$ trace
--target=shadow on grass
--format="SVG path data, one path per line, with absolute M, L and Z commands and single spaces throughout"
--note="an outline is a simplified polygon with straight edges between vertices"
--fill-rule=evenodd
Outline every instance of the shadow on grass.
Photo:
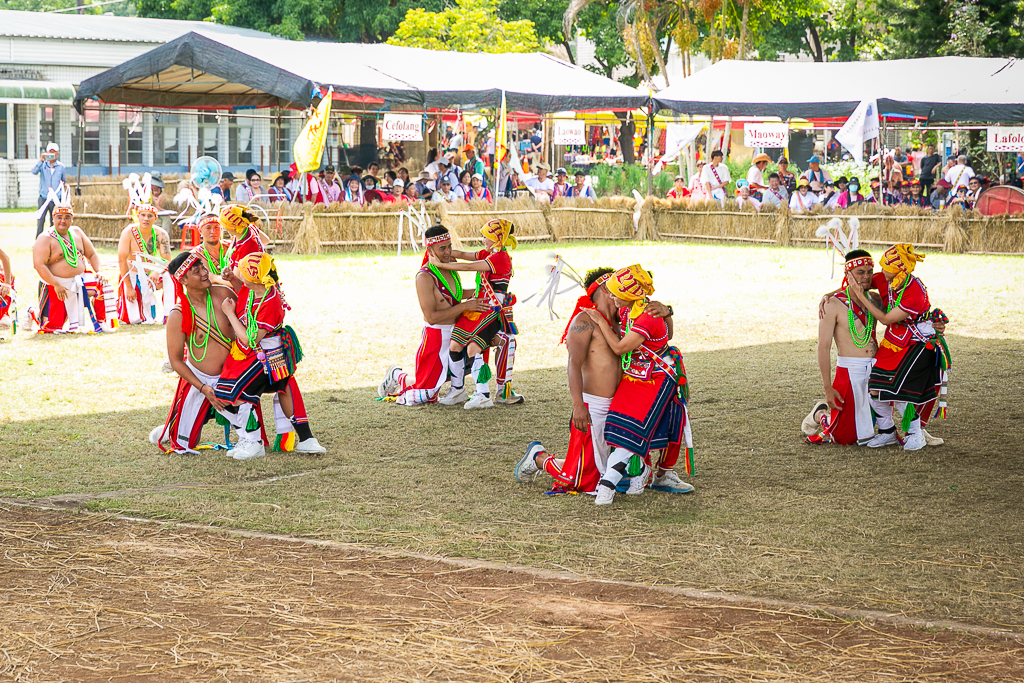
M 815 447 L 802 443 L 799 422 L 820 395 L 813 340 L 688 354 L 697 473 L 695 494 L 684 496 L 648 492 L 638 498 L 619 496 L 612 507 L 598 510 L 587 496 L 544 497 L 550 481 L 543 477 L 531 485 L 516 485 L 510 472 L 529 441 L 541 438 L 553 453 L 565 450 L 570 406 L 562 367 L 519 373 L 515 381 L 527 404 L 477 411 L 435 405 L 412 409 L 374 401 L 375 389 L 306 392 L 313 431 L 330 452 L 322 458 L 278 453 L 240 464 L 215 451 L 195 456 L 163 455 L 145 441 L 149 430 L 164 419 L 164 409 L 8 423 L 0 434 L 0 496 L 18 498 L 132 489 L 122 495 L 84 501 L 89 508 L 306 535 L 440 554 L 487 558 L 577 571 L 591 576 L 668 583 L 814 602 L 1020 627 L 1023 543 L 1018 532 L 1024 503 L 1024 438 L 1019 427 L 1024 342 L 950 337 L 954 365 L 950 388 L 950 420 L 933 422 L 929 430 L 947 444 L 910 454 L 895 448 Z M 210 425 L 204 436 L 221 439 L 220 429 Z M 201 486 L 147 490 L 182 483 Z M 264 480 L 304 472 L 305 476 Z

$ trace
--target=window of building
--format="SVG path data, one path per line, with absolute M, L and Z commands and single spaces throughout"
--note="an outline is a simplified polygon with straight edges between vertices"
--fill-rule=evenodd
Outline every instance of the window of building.
M 210 156 L 214 158 L 218 158 L 218 132 L 219 124 L 217 115 L 208 115 L 204 114 L 199 116 L 198 131 L 198 144 L 199 156 Z
M 181 165 L 179 143 L 179 114 L 154 114 L 153 135 L 153 162 L 155 166 L 172 165 Z
M 279 119 L 274 118 L 271 125 L 274 144 L 276 148 L 274 157 L 269 161 L 272 163 L 276 162 L 282 167 L 289 165 L 292 161 L 292 138 L 290 128 L 290 121 L 284 118 L 280 119 L 280 126 Z
M 245 118 L 231 117 L 229 124 L 229 165 L 246 165 L 253 163 L 252 142 L 253 119 Z
M 40 106 L 40 112 L 39 135 L 40 151 L 44 150 L 49 142 L 56 142 L 56 133 L 54 119 L 54 106 Z
M 141 166 L 143 162 L 142 123 L 140 110 L 131 110 L 120 106 L 118 115 L 119 119 L 119 136 L 120 164 L 130 166 Z
M 80 147 L 80 136 L 84 134 L 83 165 L 101 165 L 99 137 L 100 139 L 99 114 L 98 109 L 86 107 L 84 111 L 84 128 L 80 124 L 79 117 L 76 111 L 71 110 L 72 142 L 72 151 L 66 158 L 72 160 L 77 164 Z
M 7 121 L 9 116 L 11 116 L 10 111 L 13 105 L 9 104 L 0 105 L 0 158 L 7 158 Z

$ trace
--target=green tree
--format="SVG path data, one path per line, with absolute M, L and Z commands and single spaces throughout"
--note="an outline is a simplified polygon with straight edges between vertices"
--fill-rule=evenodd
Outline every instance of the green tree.
M 932 57 L 942 54 L 969 54 L 973 56 L 1024 57 L 1024 0 L 979 0 L 973 2 L 938 0 L 877 0 L 877 23 L 883 35 L 880 55 L 889 58 L 909 58 Z M 972 23 L 979 29 L 988 29 L 987 36 L 978 36 L 982 49 L 974 51 L 967 47 L 947 48 L 947 43 L 962 40 L 963 31 L 958 32 L 955 27 L 958 21 L 969 29 Z M 974 7 L 970 11 L 971 21 L 965 24 L 964 8 Z
M 575 57 L 563 31 L 563 16 L 569 4 L 568 0 L 500 0 L 498 11 L 498 16 L 505 21 L 529 20 L 533 22 L 535 31 L 538 38 L 542 43 L 552 43 L 562 45 L 568 53 L 572 62 Z
M 449 7 L 440 12 L 431 12 L 420 9 L 410 9 L 392 37 L 387 40 L 388 44 L 439 50 L 494 53 L 533 52 L 541 48 L 532 20 L 504 21 L 497 16 L 498 0 L 457 0 L 455 7 Z

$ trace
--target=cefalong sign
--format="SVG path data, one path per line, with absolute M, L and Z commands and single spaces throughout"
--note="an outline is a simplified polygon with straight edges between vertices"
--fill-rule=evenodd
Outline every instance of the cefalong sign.
M 789 126 L 785 123 L 745 123 L 744 128 L 744 146 L 752 148 L 787 148 L 789 143 Z
M 991 127 L 987 129 L 987 151 L 992 152 L 1020 152 L 1024 151 L 1024 127 Z
M 383 139 L 399 141 L 422 141 L 422 114 L 405 114 L 385 113 L 383 120 Z

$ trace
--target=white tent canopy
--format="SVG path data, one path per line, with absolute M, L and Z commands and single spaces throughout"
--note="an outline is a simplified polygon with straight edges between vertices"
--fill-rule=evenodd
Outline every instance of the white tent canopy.
M 79 110 L 86 99 L 139 106 L 216 108 L 246 106 L 280 106 L 304 108 L 310 104 L 315 87 L 332 86 L 341 99 L 383 106 L 402 105 L 427 109 L 500 107 L 502 90 L 506 93 L 508 109 L 541 113 L 563 110 L 635 108 L 649 103 L 649 98 L 638 90 L 541 53 L 517 54 L 458 53 L 375 44 L 333 43 L 283 40 L 192 32 L 82 82 L 75 101 Z
M 657 93 L 654 99 L 662 108 L 693 115 L 758 116 L 789 118 L 847 118 L 862 100 L 876 99 L 881 115 L 925 118 L 932 122 L 969 121 L 1015 123 L 1024 122 L 1024 63 L 1002 58 L 938 57 L 934 58 L 887 61 L 809 63 L 797 62 L 721 61 Z

